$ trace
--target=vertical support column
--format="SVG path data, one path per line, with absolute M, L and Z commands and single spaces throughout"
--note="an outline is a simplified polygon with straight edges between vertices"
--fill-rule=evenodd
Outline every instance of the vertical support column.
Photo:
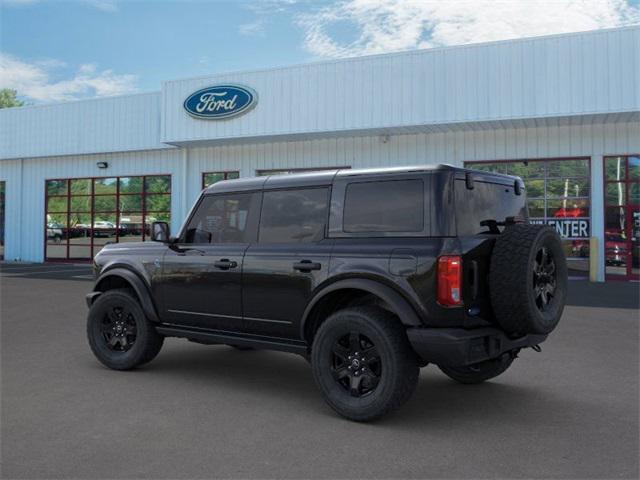
M 595 271 L 595 281 L 602 282 L 605 280 L 605 265 L 604 212 L 604 182 L 603 155 L 593 155 L 591 159 L 591 236 L 597 238 L 597 252 L 590 252 L 591 270 Z
M 32 191 L 28 188 L 25 188 L 24 181 L 24 159 L 20 158 L 19 161 L 19 175 L 17 181 L 14 181 L 14 188 L 18 188 L 20 200 L 18 207 L 18 217 L 19 221 L 17 229 L 17 234 L 12 237 L 19 242 L 15 251 L 17 254 L 11 255 L 17 260 L 23 261 L 25 257 L 23 250 L 25 248 L 26 240 L 25 242 L 26 236 L 25 226 L 27 222 L 23 221 L 23 205 L 26 201 L 25 195 L 25 191 Z M 44 254 L 43 250 L 47 247 L 42 247 L 40 251 L 41 253 L 32 261 L 44 262 Z M 6 252 L 6 224 L 5 227 L 5 259 L 7 259 Z M 44 232 L 45 227 L 43 224 L 40 231 Z M 46 245 L 46 238 L 43 234 L 43 241 Z M 5 222 L 6 222 L 7 215 L 5 210 Z M 44 206 L 44 197 L 41 201 Z M 5 208 L 6 210 L 6 195 L 5 197 Z M 44 215 L 41 216 L 44 220 Z
M 176 236 L 188 213 L 189 205 L 188 198 L 189 200 L 188 189 L 189 186 L 188 177 L 189 170 L 188 165 L 188 148 L 184 147 L 182 151 L 181 167 L 180 172 L 180 206 L 178 218 L 172 216 L 172 231 Z

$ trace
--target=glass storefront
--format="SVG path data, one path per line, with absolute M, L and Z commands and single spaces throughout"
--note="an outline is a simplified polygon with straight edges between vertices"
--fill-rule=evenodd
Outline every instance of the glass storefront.
M 106 243 L 145 241 L 149 239 L 150 225 L 153 221 L 170 221 L 171 199 L 171 177 L 167 175 L 98 178 L 56 179 L 46 181 L 46 199 L 45 256 L 46 260 L 90 260 Z
M 616 156 L 604 158 L 605 252 L 605 270 L 608 279 L 640 279 L 640 156 L 635 156 Z
M 239 171 L 222 171 L 220 172 L 204 172 L 202 175 L 202 188 L 205 188 L 217 182 L 222 180 L 235 179 L 239 178 Z
M 482 170 L 520 176 L 526 184 L 530 221 L 534 223 L 547 224 L 555 227 L 562 238 L 571 276 L 587 276 L 589 271 L 589 238 L 591 234 L 590 189 L 590 162 L 588 158 L 568 159 L 503 161 L 499 162 L 465 162 L 466 167 Z

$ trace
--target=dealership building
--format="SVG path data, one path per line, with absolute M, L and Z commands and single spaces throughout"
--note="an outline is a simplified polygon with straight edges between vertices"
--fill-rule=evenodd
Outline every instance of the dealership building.
M 446 163 L 519 175 L 525 180 L 531 220 L 554 226 L 562 236 L 572 275 L 601 281 L 638 279 L 640 270 L 640 26 L 615 29 L 387 54 L 260 70 L 218 74 L 164 82 L 158 92 L 0 110 L 0 250 L 6 261 L 89 261 L 106 243 L 148 240 L 148 223 L 167 219 L 176 232 L 203 187 L 221 179 L 314 170 Z

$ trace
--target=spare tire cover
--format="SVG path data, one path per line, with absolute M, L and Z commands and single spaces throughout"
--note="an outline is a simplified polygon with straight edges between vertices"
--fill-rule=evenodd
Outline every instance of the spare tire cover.
M 555 229 L 547 226 L 524 224 L 515 224 L 505 228 L 496 241 L 492 253 L 489 277 L 490 297 L 496 320 L 504 331 L 515 336 L 519 336 L 531 333 L 540 334 L 548 334 L 555 328 L 562 314 L 566 300 L 567 286 L 567 265 L 560 238 Z

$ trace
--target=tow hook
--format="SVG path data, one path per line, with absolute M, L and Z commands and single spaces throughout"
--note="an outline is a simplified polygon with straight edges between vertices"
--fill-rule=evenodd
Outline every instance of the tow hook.
M 541 352 L 541 346 L 539 345 L 534 345 L 530 347 L 535 351 L 539 353 Z

